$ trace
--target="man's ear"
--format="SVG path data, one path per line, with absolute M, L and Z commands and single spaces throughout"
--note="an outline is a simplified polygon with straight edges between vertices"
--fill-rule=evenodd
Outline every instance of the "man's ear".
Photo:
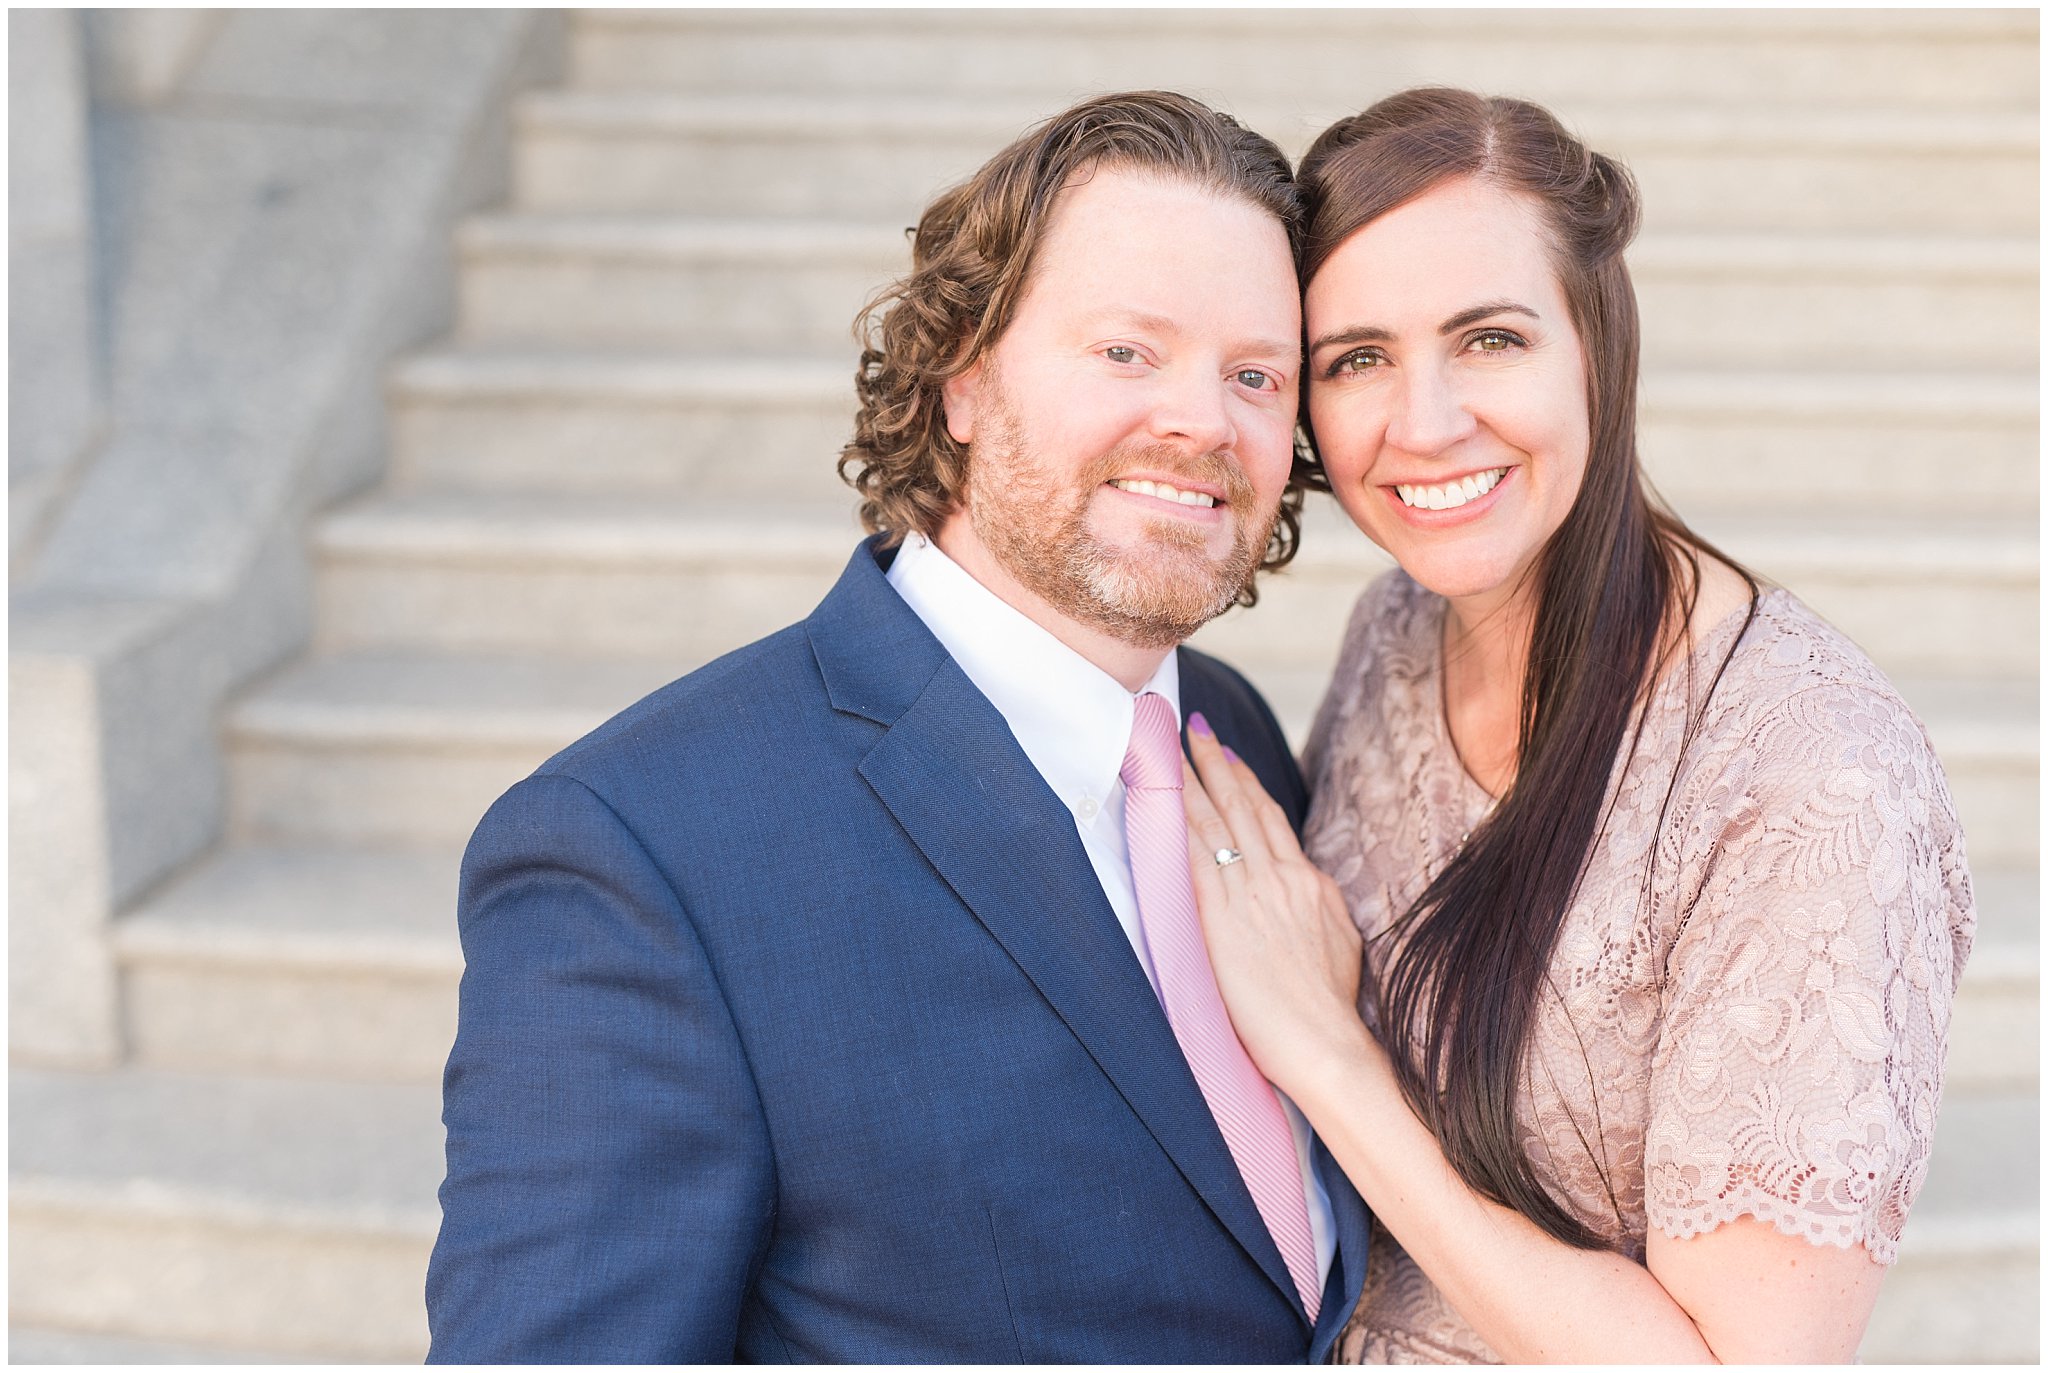
M 972 441 L 985 360 L 978 358 L 971 367 L 943 383 L 942 394 L 947 432 L 955 441 L 964 445 Z

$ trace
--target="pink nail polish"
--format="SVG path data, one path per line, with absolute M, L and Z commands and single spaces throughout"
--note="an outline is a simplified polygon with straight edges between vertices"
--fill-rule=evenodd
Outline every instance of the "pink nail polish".
M 1231 763 L 1236 764 L 1242 761 L 1229 746 L 1225 745 L 1222 750 L 1225 756 Z
M 1194 733 L 1206 738 L 1214 738 L 1213 731 L 1200 711 L 1190 713 L 1188 720 L 1188 726 Z

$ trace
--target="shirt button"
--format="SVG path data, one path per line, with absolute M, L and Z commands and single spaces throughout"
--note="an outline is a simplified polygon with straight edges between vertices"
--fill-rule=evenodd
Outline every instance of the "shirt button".
M 1077 813 L 1082 821 L 1092 821 L 1099 814 L 1099 804 L 1091 797 L 1084 797 L 1077 807 Z

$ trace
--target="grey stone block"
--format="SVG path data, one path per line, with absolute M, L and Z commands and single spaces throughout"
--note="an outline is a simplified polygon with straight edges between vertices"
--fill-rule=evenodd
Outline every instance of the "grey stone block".
M 223 20 L 222 10 L 168 7 L 163 9 L 107 9 L 87 11 L 88 49 L 95 97 L 119 104 L 148 105 L 164 101 L 176 92 L 183 76 Z
M 1730 11 L 1560 10 L 1474 11 L 1406 9 L 1067 11 L 1052 25 L 1024 10 L 817 11 L 619 10 L 586 13 L 575 26 L 572 67 L 577 85 L 587 89 L 811 93 L 913 88 L 965 94 L 1163 88 L 1364 103 L 1412 83 L 1446 82 L 1552 102 L 1579 97 L 1677 102 L 1770 101 L 1796 89 L 1815 104 L 1920 103 L 1944 107 L 2029 106 L 2039 86 L 2032 12 L 1949 12 L 1934 22 L 1906 11 Z
M 101 389 L 96 322 L 83 64 L 77 14 L 56 10 L 16 10 L 9 14 L 9 425 L 9 566 L 19 569 L 33 553 L 39 535 L 97 434 Z
M 89 241 L 91 227 L 87 167 L 84 68 L 77 13 L 58 9 L 12 9 L 8 15 L 9 59 L 9 228 L 11 245 L 38 238 Z
M 191 69 L 181 89 L 189 102 L 245 102 L 273 107 L 283 105 L 332 118 L 465 118 L 475 95 L 466 82 L 450 75 L 476 73 L 501 62 L 526 19 L 515 11 L 308 9 L 233 10 Z

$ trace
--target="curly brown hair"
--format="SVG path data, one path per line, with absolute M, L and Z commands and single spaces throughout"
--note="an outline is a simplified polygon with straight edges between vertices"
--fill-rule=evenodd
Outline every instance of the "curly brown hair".
M 933 200 L 914 231 L 912 271 L 869 301 L 854 323 L 863 348 L 855 382 L 860 404 L 853 435 L 838 458 L 838 474 L 859 492 L 861 522 L 891 547 L 911 531 L 934 535 L 966 486 L 968 450 L 947 431 L 941 388 L 969 369 L 1001 338 L 1022 298 L 1060 191 L 1098 167 L 1152 172 L 1241 198 L 1279 218 L 1298 254 L 1302 224 L 1301 202 L 1288 161 L 1272 142 L 1195 100 L 1171 92 L 1143 91 L 1093 97 L 1043 121 L 998 153 L 972 177 Z M 1319 487 L 1319 472 L 1299 449 L 1260 571 L 1282 568 L 1297 552 L 1304 491 Z M 1249 579 L 1237 602 L 1248 607 L 1258 599 Z

